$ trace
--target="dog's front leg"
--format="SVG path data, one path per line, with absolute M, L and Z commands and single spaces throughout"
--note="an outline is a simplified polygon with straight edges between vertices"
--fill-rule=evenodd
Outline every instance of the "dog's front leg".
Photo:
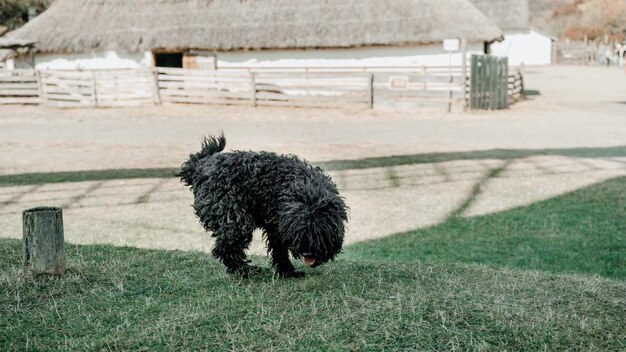
M 295 270 L 289 258 L 288 247 L 283 244 L 275 239 L 272 235 L 268 235 L 268 244 L 270 248 L 272 265 L 274 268 L 276 273 L 279 277 L 284 278 L 294 277 L 296 278 L 305 276 L 304 272 Z

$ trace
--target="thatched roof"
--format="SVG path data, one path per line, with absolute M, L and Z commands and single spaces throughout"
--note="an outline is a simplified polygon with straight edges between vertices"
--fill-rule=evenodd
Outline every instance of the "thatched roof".
M 529 30 L 529 7 L 528 0 L 470 0 L 474 5 L 496 23 L 497 26 L 506 32 L 510 32 L 525 31 Z
M 25 38 L 38 40 L 38 52 L 80 52 L 96 50 L 117 50 L 123 52 L 135 52 L 154 49 L 199 49 L 218 50 L 341 47 L 351 47 L 375 45 L 400 45 L 443 41 L 444 38 L 465 38 L 471 41 L 493 41 L 503 34 L 496 25 L 466 0 L 314 0 L 56 0 L 49 9 L 22 27 L 8 34 L 11 38 Z

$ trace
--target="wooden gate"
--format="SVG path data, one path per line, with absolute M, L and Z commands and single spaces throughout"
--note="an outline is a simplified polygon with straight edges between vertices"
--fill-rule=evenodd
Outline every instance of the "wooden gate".
M 470 105 L 471 109 L 503 109 L 508 108 L 508 59 L 495 57 L 484 55 L 472 55 L 471 62 Z

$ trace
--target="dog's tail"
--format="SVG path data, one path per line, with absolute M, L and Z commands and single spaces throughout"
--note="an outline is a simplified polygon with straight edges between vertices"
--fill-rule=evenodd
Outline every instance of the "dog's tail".
M 181 169 L 175 176 L 180 177 L 182 182 L 183 182 L 188 186 L 193 186 L 193 178 L 200 160 L 220 152 L 224 150 L 226 143 L 226 141 L 223 132 L 218 136 L 209 136 L 204 138 L 200 152 L 194 154 L 190 154 L 189 159 L 182 164 Z

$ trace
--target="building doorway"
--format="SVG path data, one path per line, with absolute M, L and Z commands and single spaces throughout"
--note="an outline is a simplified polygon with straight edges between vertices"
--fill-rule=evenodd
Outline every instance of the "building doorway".
M 155 65 L 157 67 L 166 67 L 183 68 L 183 53 L 179 52 L 180 53 L 154 53 Z

